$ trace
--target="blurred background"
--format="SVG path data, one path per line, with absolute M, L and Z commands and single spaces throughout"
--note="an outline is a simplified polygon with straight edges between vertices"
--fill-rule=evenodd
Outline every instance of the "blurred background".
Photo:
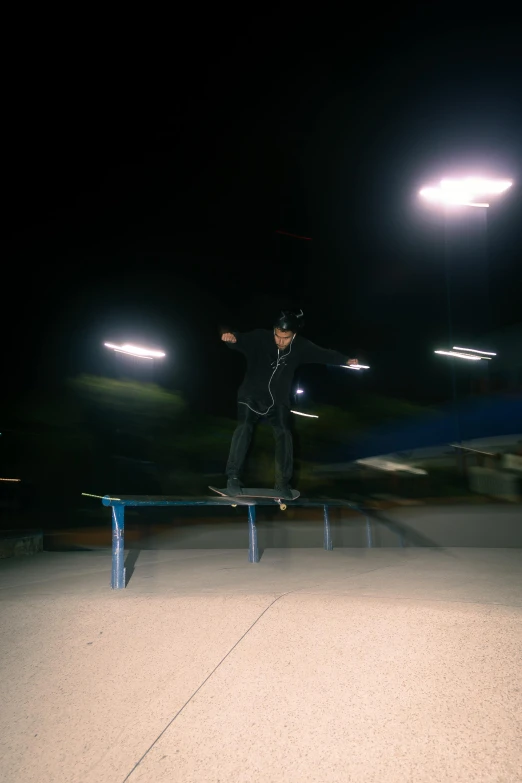
M 279 12 L 254 19 L 248 35 L 214 34 L 236 23 L 223 12 L 186 31 L 188 47 L 156 47 L 154 59 L 143 63 L 132 44 L 115 59 L 114 34 L 96 36 L 96 62 L 89 44 L 59 39 L 54 47 L 29 31 L 15 79 L 6 84 L 5 206 L 2 240 L 2 364 L 0 392 L 0 523 L 4 530 L 43 528 L 51 545 L 51 531 L 101 526 L 103 541 L 110 540 L 108 517 L 99 500 L 81 495 L 154 494 L 197 497 L 209 495 L 208 484 L 222 486 L 244 363 L 219 342 L 223 329 L 269 328 L 281 308 L 303 308 L 307 339 L 357 358 L 371 369 L 356 373 L 333 367 L 302 366 L 295 377 L 294 416 L 296 471 L 293 483 L 304 497 L 363 498 L 377 504 L 519 502 L 522 434 L 521 201 L 522 142 L 521 65 L 517 35 L 507 20 L 451 11 L 451 25 L 439 8 L 427 7 L 415 15 L 391 9 L 379 22 L 361 20 L 347 31 L 328 24 L 328 34 Z M 245 483 L 270 487 L 274 481 L 272 432 L 259 427 L 248 463 Z M 165 355 L 146 359 L 110 349 L 104 344 L 144 346 Z M 488 189 L 470 185 L 469 177 L 510 185 Z M 449 201 L 439 197 L 447 181 L 461 183 Z

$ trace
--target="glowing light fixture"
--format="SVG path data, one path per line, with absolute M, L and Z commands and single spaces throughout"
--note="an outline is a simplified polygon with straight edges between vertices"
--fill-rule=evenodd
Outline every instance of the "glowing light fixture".
M 477 350 L 477 349 L 466 348 L 454 346 L 453 349 L 455 351 L 461 351 L 479 354 L 486 356 L 490 356 L 492 357 L 497 355 L 496 353 Z
M 474 361 L 481 361 L 481 357 L 453 351 L 435 350 L 434 353 L 438 354 L 445 355 L 467 360 Z
M 482 199 L 492 196 L 498 196 L 510 188 L 513 184 L 511 180 L 491 179 L 470 176 L 462 178 L 447 178 L 440 180 L 438 185 L 423 187 L 418 194 L 424 199 L 432 203 L 448 206 L 466 206 L 486 208 L 491 205 Z
M 120 352 L 140 358 L 149 359 L 161 358 L 165 357 L 165 352 L 154 350 L 130 344 L 117 345 L 107 342 L 104 343 L 105 347 L 112 349 L 116 352 Z

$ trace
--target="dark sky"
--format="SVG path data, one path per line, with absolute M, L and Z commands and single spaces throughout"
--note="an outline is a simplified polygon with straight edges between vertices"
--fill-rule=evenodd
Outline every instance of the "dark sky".
M 469 215 L 451 229 L 467 242 L 456 242 L 451 264 L 465 258 L 470 274 L 488 269 L 491 316 L 482 320 L 495 328 L 520 320 L 521 269 L 522 63 L 517 32 L 508 18 L 431 3 L 426 11 L 389 11 L 375 19 L 348 25 L 340 16 L 300 18 L 282 12 L 248 17 L 194 12 L 175 23 L 160 19 L 102 20 L 69 19 L 69 35 L 57 33 L 65 19 L 33 20 L 33 32 L 17 27 L 4 98 L 4 241 L 2 274 L 5 394 L 51 383 L 79 371 L 102 372 L 106 361 L 102 341 L 145 340 L 167 349 L 168 360 L 157 379 L 183 390 L 196 404 L 226 410 L 242 370 L 217 342 L 221 325 L 242 329 L 269 325 L 278 306 L 300 306 L 306 313 L 308 338 L 361 357 L 372 365 L 372 376 L 361 379 L 325 370 L 309 376 L 316 398 L 332 399 L 353 386 L 423 401 L 445 393 L 446 383 L 430 350 L 448 341 L 443 218 L 420 207 L 415 195 L 421 185 L 458 170 L 510 177 L 516 184 L 502 202 L 488 210 L 486 231 L 478 234 Z M 460 275 L 454 301 L 465 302 L 466 278 Z M 313 238 L 308 242 L 276 234 L 279 229 Z M 470 332 L 480 334 L 480 318 Z

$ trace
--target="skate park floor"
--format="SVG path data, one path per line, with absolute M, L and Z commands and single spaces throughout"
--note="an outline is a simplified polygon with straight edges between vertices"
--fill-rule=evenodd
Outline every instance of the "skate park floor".
M 246 549 L 127 550 L 127 589 L 110 590 L 111 550 L 102 546 L 89 551 L 51 552 L 0 561 L 0 664 L 1 668 L 0 777 L 3 783 L 134 783 L 170 781 L 188 783 L 338 783 L 522 782 L 522 550 L 474 548 L 266 549 L 259 563 L 248 563 Z

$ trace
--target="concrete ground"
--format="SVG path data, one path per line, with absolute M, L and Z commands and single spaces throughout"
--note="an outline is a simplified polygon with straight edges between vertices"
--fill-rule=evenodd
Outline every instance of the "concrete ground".
M 127 564 L 128 589 L 110 591 L 110 552 L 106 549 L 70 553 L 46 552 L 25 558 L 0 561 L 0 779 L 5 783 L 159 783 L 164 780 L 182 783 L 348 783 L 461 783 L 514 783 L 522 780 L 522 549 L 337 549 L 331 552 L 309 549 L 266 549 L 259 564 L 248 564 L 246 550 L 130 551 Z

